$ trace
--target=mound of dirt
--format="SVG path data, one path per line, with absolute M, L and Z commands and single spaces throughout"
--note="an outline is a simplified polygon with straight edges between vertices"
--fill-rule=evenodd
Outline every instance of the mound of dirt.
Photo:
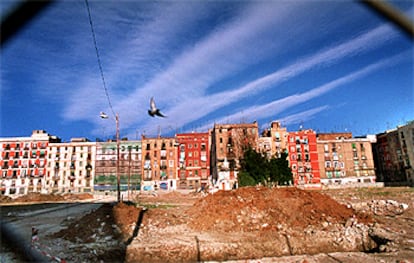
M 61 195 L 47 194 L 33 193 L 29 193 L 29 194 L 15 198 L 13 201 L 14 202 L 38 202 L 57 201 L 65 201 L 65 198 Z
M 187 212 L 191 220 L 188 224 L 191 228 L 200 231 L 213 230 L 227 232 L 241 231 L 241 232 L 273 230 L 281 229 L 281 226 L 286 227 L 303 229 L 310 225 L 321 225 L 321 223 L 336 224 L 345 224 L 349 218 L 357 218 L 358 222 L 372 222 L 372 219 L 366 215 L 359 214 L 353 209 L 339 203 L 328 196 L 315 191 L 306 191 L 295 188 L 244 187 L 230 191 L 220 191 L 197 201 Z
M 0 195 L 0 203 L 8 203 L 13 201 L 13 199 L 11 197 L 3 195 Z
M 126 242 L 133 232 L 137 219 L 140 210 L 134 206 L 121 203 L 114 205 L 106 203 L 96 210 L 78 219 L 73 219 L 68 222 L 67 228 L 61 230 L 48 236 L 57 242 L 59 242 L 71 248 L 70 253 L 65 252 L 65 259 L 75 262 L 124 262 Z M 62 239 L 66 241 L 57 241 Z
M 92 194 L 88 193 L 79 193 L 75 194 L 71 193 L 66 193 L 68 194 L 64 194 L 63 196 L 65 200 L 85 200 L 92 199 L 95 197 Z
M 16 198 L 12 198 L 7 196 L 1 195 L 0 198 L 0 203 L 15 203 L 38 202 L 53 202 L 66 201 L 70 201 L 87 200 L 95 198 L 92 194 L 88 193 L 80 193 L 72 194 L 74 193 L 58 194 L 47 194 L 35 193 L 33 192 L 26 195 L 20 196 Z
M 126 240 L 130 238 L 135 230 L 140 211 L 141 209 L 136 207 L 132 205 L 129 205 L 125 203 L 118 203 L 117 205 L 113 207 L 113 211 L 114 220 L 116 224 L 120 229 L 122 234 L 123 239 Z

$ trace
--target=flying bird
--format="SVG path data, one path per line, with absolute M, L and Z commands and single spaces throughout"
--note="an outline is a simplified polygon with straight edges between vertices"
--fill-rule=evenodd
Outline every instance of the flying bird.
M 166 116 L 162 114 L 158 108 L 157 108 L 154 100 L 153 97 L 151 97 L 150 102 L 150 109 L 148 110 L 148 114 L 152 117 L 156 116 L 154 115 L 161 117 L 166 117 Z
M 100 112 L 100 117 L 103 119 L 108 119 L 108 115 L 106 113 L 102 112 Z

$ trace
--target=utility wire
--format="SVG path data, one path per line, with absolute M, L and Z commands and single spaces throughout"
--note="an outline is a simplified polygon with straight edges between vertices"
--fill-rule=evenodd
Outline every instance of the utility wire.
M 92 35 L 96 53 L 101 77 L 103 84 L 103 85 L 108 102 L 110 108 L 114 117 L 116 116 L 115 112 L 112 106 L 111 100 L 109 94 L 106 84 L 102 67 L 102 65 L 100 57 L 96 39 L 95 33 L 94 29 L 91 15 L 89 5 L 88 0 L 85 0 L 86 5 L 88 13 L 89 20 L 91 28 Z

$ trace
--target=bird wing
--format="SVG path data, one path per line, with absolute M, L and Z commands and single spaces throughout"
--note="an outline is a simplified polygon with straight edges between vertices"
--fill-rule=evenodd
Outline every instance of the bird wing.
M 150 107 L 151 111 L 155 111 L 156 110 L 156 106 L 155 101 L 153 98 L 154 97 L 151 97 L 150 102 Z
M 157 109 L 155 113 L 157 116 L 162 117 L 167 117 L 164 115 Z

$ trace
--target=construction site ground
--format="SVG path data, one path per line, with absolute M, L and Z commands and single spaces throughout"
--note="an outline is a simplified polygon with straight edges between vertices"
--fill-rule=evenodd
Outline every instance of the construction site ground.
M 74 218 L 61 219 L 59 231 L 41 233 L 40 240 L 53 254 L 70 262 L 235 262 L 414 262 L 414 189 L 402 187 L 394 188 L 353 188 L 317 191 L 306 191 L 295 188 L 278 188 L 248 187 L 229 191 L 220 191 L 213 194 L 175 191 L 171 192 L 136 193 L 130 197 L 130 202 L 117 203 L 109 202 L 90 213 Z M 3 204 L 28 201 L 33 202 L 34 197 L 18 200 L 2 200 Z

